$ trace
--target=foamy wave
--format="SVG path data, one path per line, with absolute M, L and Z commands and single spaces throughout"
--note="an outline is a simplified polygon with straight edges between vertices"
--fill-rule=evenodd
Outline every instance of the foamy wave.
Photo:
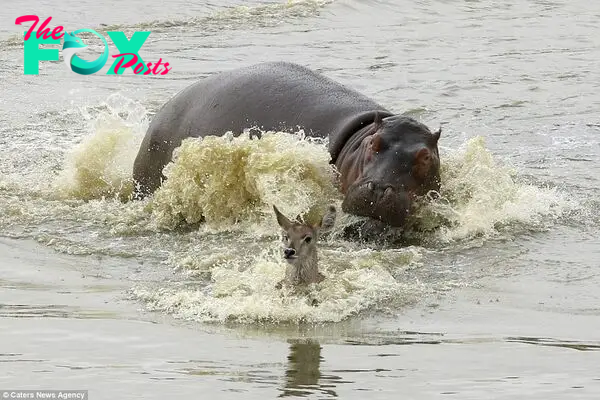
M 152 213 L 158 225 L 165 228 L 173 228 L 183 221 L 189 225 L 203 220 L 209 225 L 231 225 L 243 221 L 248 222 L 264 220 L 264 214 L 271 214 L 273 204 L 289 215 L 309 214 L 325 207 L 329 203 L 341 198 L 334 184 L 335 180 L 334 170 L 329 163 L 330 156 L 326 146 L 302 138 L 302 136 L 279 132 L 265 132 L 260 139 L 251 139 L 248 132 L 236 137 L 228 135 L 186 139 L 174 154 L 174 161 L 165 167 L 164 173 L 168 180 L 155 192 L 152 202 Z
M 348 250 L 322 250 L 320 270 L 327 276 L 323 282 L 300 290 L 288 289 L 275 290 L 276 283 L 282 279 L 285 268 L 278 248 L 273 246 L 256 258 L 217 261 L 210 271 L 211 284 L 199 289 L 160 288 L 156 290 L 145 288 L 137 288 L 131 291 L 135 298 L 145 301 L 150 310 L 167 312 L 178 318 L 207 322 L 219 322 L 234 321 L 244 323 L 269 322 L 277 323 L 288 322 L 338 322 L 368 310 L 386 311 L 396 309 L 414 301 L 428 289 L 417 280 L 407 281 L 397 278 L 406 268 L 418 266 L 420 253 L 411 248 L 381 252 L 370 250 L 353 251 L 348 258 Z
M 56 196 L 64 198 L 73 198 L 87 200 L 114 197 L 124 200 L 130 196 L 133 190 L 132 171 L 134 160 L 148 125 L 145 108 L 138 104 L 120 95 L 113 95 L 103 104 L 99 107 L 81 110 L 82 116 L 90 121 L 90 129 L 94 134 L 86 138 L 70 152 L 65 161 L 63 169 L 55 181 L 53 188 Z
M 466 239 L 478 236 L 490 237 L 496 235 L 504 227 L 519 224 L 531 229 L 542 228 L 545 223 L 555 222 L 561 215 L 577 205 L 566 193 L 560 193 L 557 188 L 541 187 L 519 182 L 516 172 L 507 167 L 498 164 L 491 153 L 486 149 L 483 137 L 474 137 L 459 149 L 451 152 L 442 161 L 441 178 L 442 182 L 441 197 L 419 209 L 418 219 L 423 228 L 437 229 L 436 237 L 445 242 Z
M 260 139 L 251 139 L 248 132 L 234 138 L 230 133 L 219 137 L 187 138 L 174 153 L 174 159 L 164 170 L 167 180 L 150 199 L 146 208 L 152 229 L 172 229 L 183 224 L 194 224 L 204 221 L 200 229 L 204 232 L 231 231 L 268 231 L 272 222 L 271 205 L 275 204 L 287 215 L 303 214 L 314 220 L 330 202 L 340 204 L 341 196 L 337 189 L 326 145 L 318 140 L 304 138 L 301 133 L 265 132 Z M 482 137 L 474 137 L 460 148 L 449 151 L 442 157 L 442 196 L 431 202 L 424 202 L 414 218 L 418 240 L 448 242 L 476 237 L 493 237 L 509 227 L 521 226 L 527 229 L 541 229 L 578 205 L 566 195 L 555 188 L 539 187 L 519 181 L 516 171 L 498 164 L 486 147 Z M 128 198 L 132 190 L 132 165 L 148 124 L 145 108 L 120 96 L 111 96 L 103 106 L 84 110 L 92 125 L 93 135 L 84 139 L 71 153 L 53 187 L 55 197 L 81 199 Z M 357 219 L 340 211 L 339 221 L 353 221 Z

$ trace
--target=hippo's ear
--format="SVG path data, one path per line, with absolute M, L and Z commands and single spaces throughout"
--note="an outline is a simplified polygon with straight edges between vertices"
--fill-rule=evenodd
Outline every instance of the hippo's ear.
M 277 220 L 277 221 L 280 226 L 281 227 L 286 230 L 290 228 L 292 226 L 292 222 L 285 216 L 279 211 L 275 205 L 273 205 L 273 207 Z
M 425 179 L 430 171 L 432 163 L 432 155 L 431 151 L 427 148 L 421 148 L 415 155 L 412 172 L 414 176 L 418 178 Z
M 382 115 L 379 111 L 375 111 L 374 118 L 374 128 L 376 131 L 379 130 L 379 129 L 383 123 L 383 119 Z
M 433 133 L 433 137 L 436 144 L 437 143 L 441 135 L 442 130 L 441 125 L 437 132 L 436 130 L 436 132 Z
M 381 137 L 378 131 L 383 124 L 383 118 L 381 112 L 375 111 L 374 117 L 373 128 L 373 134 L 371 138 L 370 148 L 373 153 L 379 152 L 381 148 Z

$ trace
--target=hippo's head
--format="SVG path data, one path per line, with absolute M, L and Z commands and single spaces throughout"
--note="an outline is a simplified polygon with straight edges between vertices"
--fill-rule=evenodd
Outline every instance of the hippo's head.
M 341 164 L 343 190 L 346 195 L 341 208 L 346 212 L 354 215 L 370 217 L 392 226 L 403 227 L 410 212 L 415 198 L 426 194 L 431 190 L 439 191 L 439 175 L 440 163 L 437 143 L 441 133 L 441 129 L 433 134 L 426 126 L 411 118 L 397 115 L 393 115 L 383 119 L 377 114 L 373 123 L 362 131 L 361 138 L 354 151 Z

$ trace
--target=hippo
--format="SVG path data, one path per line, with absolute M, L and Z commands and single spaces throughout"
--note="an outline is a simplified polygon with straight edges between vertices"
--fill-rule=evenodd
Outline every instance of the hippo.
M 221 72 L 203 79 L 182 90 L 166 103 L 153 118 L 140 147 L 133 166 L 135 189 L 134 198 L 140 199 L 152 194 L 165 179 L 162 170 L 171 160 L 173 152 L 185 138 L 221 135 L 229 131 L 238 136 L 246 129 L 257 127 L 265 131 L 271 130 L 289 132 L 304 129 L 306 136 L 328 138 L 328 150 L 339 175 L 339 189 L 343 195 L 342 210 L 349 214 L 365 217 L 391 227 L 401 227 L 405 225 L 415 200 L 431 191 L 440 191 L 440 162 L 437 144 L 441 133 L 441 128 L 434 133 L 425 125 L 412 118 L 391 112 L 370 98 L 311 69 L 294 63 L 281 61 L 262 63 Z

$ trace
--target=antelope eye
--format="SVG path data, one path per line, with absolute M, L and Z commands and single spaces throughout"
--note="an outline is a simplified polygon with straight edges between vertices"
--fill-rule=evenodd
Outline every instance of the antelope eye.
M 289 239 L 288 235 L 285 233 L 283 233 L 282 236 L 282 240 L 284 241 L 288 241 Z
M 308 237 L 304 237 L 306 238 L 304 239 L 306 243 L 310 243 L 312 239 L 311 236 L 306 236 Z

